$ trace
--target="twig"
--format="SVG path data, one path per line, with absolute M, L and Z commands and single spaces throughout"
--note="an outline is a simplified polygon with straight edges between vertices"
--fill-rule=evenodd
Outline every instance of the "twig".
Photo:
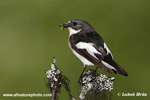
M 46 73 L 46 74 L 48 81 L 48 85 L 47 86 L 49 87 L 52 94 L 51 100 L 57 100 L 57 93 L 60 93 L 61 92 L 60 87 L 61 89 L 61 85 L 63 85 L 67 92 L 69 96 L 69 99 L 71 100 L 75 100 L 75 99 L 71 94 L 69 87 L 69 79 L 63 75 L 62 75 L 61 71 L 57 69 L 57 67 L 55 63 L 56 63 L 56 60 L 54 56 L 53 59 L 51 66 L 51 70 L 47 70 Z
M 53 90 L 52 91 L 52 95 L 51 100 L 56 100 L 56 95 L 57 93 L 55 89 Z

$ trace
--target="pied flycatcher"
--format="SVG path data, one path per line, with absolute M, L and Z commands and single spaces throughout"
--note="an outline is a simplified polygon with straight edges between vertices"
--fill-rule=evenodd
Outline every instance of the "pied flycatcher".
M 65 24 L 61 24 L 64 28 L 68 28 L 70 34 L 69 37 L 69 46 L 74 54 L 80 59 L 84 66 L 84 70 L 83 70 L 81 75 L 80 78 L 81 78 L 83 73 L 87 66 L 96 66 L 100 68 L 106 72 L 111 74 L 112 72 L 110 70 L 111 68 L 114 73 L 118 73 L 125 76 L 128 76 L 127 72 L 114 61 L 112 54 L 110 51 L 102 38 L 94 29 L 89 23 L 83 20 L 79 19 L 74 19 Z

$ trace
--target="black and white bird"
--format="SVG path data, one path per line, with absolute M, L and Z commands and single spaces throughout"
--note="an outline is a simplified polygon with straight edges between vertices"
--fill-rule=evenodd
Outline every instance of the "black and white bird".
M 81 77 L 84 71 L 87 66 L 96 66 L 100 68 L 108 73 L 113 73 L 110 70 L 111 68 L 114 73 L 118 73 L 125 76 L 128 76 L 127 72 L 117 64 L 114 60 L 111 52 L 110 51 L 102 38 L 94 29 L 89 23 L 83 20 L 79 19 L 74 19 L 68 22 L 68 23 L 60 25 L 64 27 L 64 28 L 68 28 L 70 34 L 69 37 L 69 46 L 74 54 L 81 60 L 84 66 L 84 70 L 82 72 Z

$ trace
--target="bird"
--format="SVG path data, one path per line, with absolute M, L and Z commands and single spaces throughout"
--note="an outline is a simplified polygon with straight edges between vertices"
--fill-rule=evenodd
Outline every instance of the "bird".
M 96 71 L 98 67 L 99 68 L 100 68 L 106 72 L 110 74 L 112 74 L 112 70 L 115 74 L 118 73 L 124 76 L 128 76 L 128 73 L 119 65 L 115 62 L 113 56 L 111 52 L 107 46 L 103 39 L 95 30 L 87 21 L 80 19 L 74 19 L 69 21 L 65 24 L 64 24 L 59 25 L 61 26 L 68 29 L 70 34 L 69 33 L 69 38 L 68 42 L 69 46 L 72 51 L 83 64 L 84 68 L 80 76 L 79 81 L 81 80 L 83 73 L 85 70 L 87 66 L 97 66 Z

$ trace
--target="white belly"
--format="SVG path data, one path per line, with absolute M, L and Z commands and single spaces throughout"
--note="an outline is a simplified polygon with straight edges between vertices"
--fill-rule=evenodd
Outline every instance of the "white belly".
M 72 51 L 81 61 L 84 65 L 90 66 L 94 66 L 95 65 L 88 60 L 82 56 L 77 53 L 76 51 L 71 48 L 70 44 L 69 42 L 69 46 Z

